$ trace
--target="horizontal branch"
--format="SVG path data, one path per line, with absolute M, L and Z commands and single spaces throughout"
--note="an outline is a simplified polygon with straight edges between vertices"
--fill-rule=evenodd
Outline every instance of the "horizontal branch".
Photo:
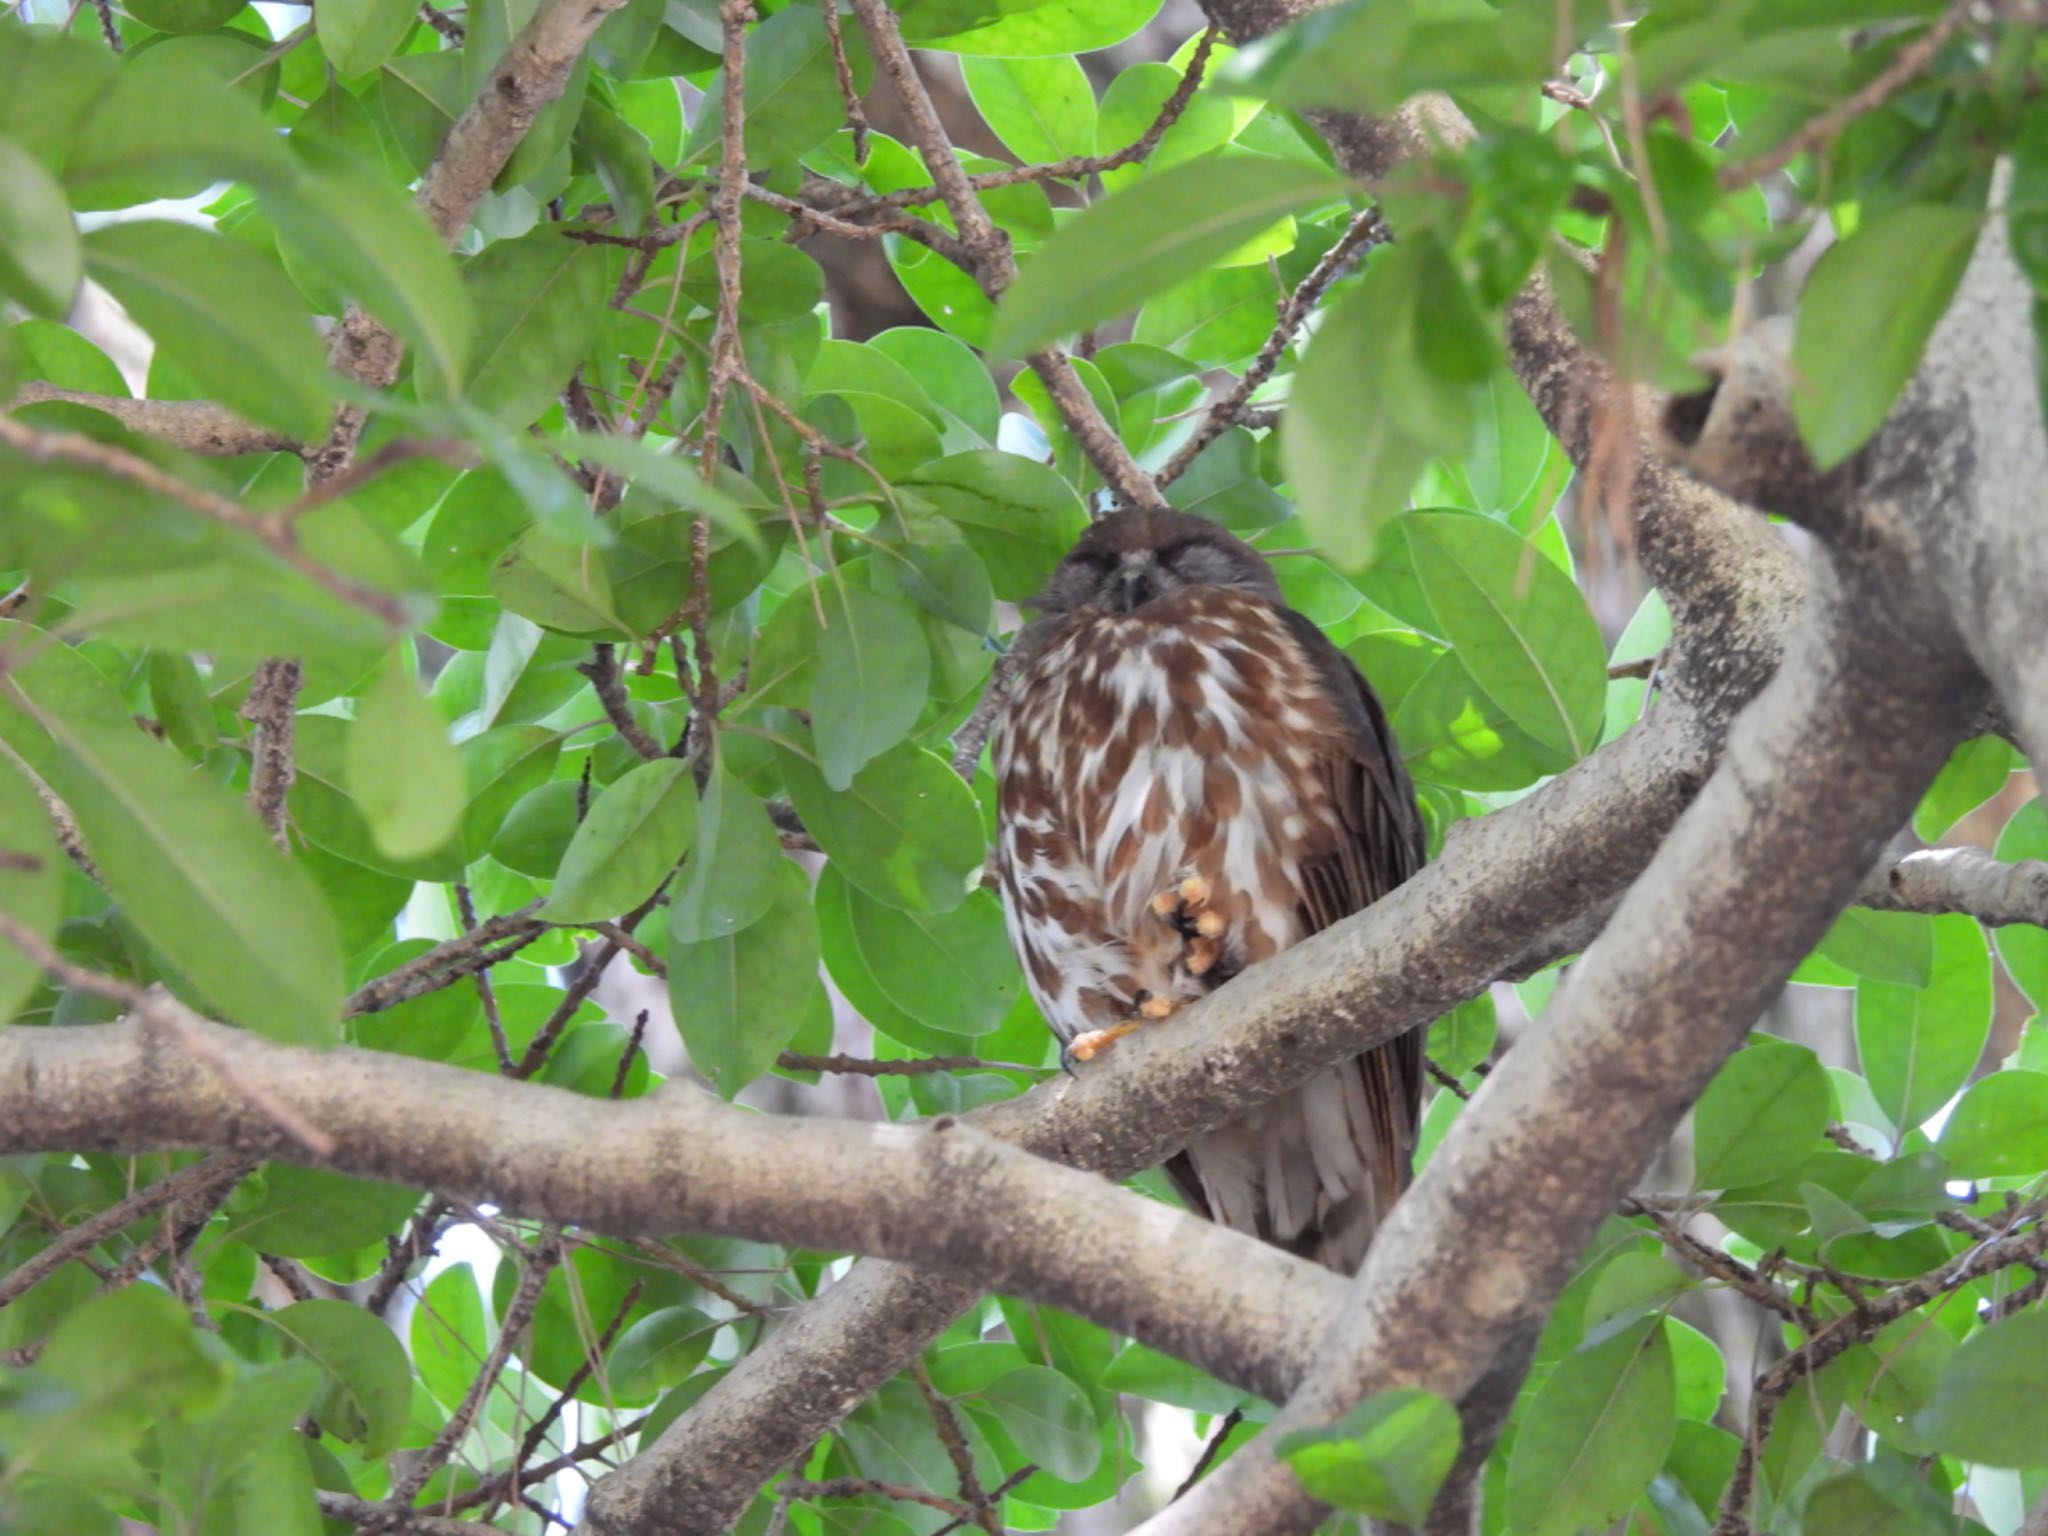
M 250 422 L 215 402 L 155 400 L 60 388 L 40 380 L 23 383 L 7 410 L 42 403 L 64 403 L 90 408 L 113 418 L 132 431 L 202 457 L 224 457 L 273 452 L 301 453 L 301 446 L 288 436 Z
M 147 1021 L 0 1033 L 0 1152 L 225 1149 L 442 1191 L 521 1215 L 631 1237 L 701 1232 L 916 1261 L 995 1289 L 1060 1306 L 1194 1362 L 1248 1390 L 1278 1397 L 1306 1365 L 1303 1320 L 1331 1310 L 1343 1286 L 1329 1271 L 1090 1174 L 1038 1159 L 950 1116 L 912 1126 L 757 1115 L 678 1083 L 642 1100 L 616 1102 L 380 1052 L 294 1048 L 194 1017 L 184 1027 L 234 1070 L 223 1077 Z M 317 1130 L 330 1150 L 316 1158 L 249 1095 L 288 1105 L 293 1118 Z
M 1928 849 L 1908 854 L 1868 879 L 1858 893 L 1858 904 L 1884 909 L 1935 914 L 1964 913 L 1991 927 L 2024 922 L 2048 928 L 2048 860 L 2001 861 L 1982 849 L 1964 847 Z

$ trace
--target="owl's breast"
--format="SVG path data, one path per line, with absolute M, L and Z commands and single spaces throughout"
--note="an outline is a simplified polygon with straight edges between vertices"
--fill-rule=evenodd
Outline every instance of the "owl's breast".
M 1129 950 L 1136 988 L 1185 997 L 1294 943 L 1302 934 L 1299 872 L 1302 859 L 1338 835 L 1335 810 L 1319 767 L 1344 729 L 1306 656 L 1276 609 L 1256 597 L 1215 589 L 1191 589 L 1126 614 L 1086 611 L 1072 615 L 1046 640 L 1020 678 L 994 743 L 1002 826 L 999 859 L 1014 921 L 1033 906 L 1091 925 Z M 1208 884 L 1210 908 L 1224 915 L 1223 962 L 1201 977 L 1177 969 L 1186 954 L 1185 938 L 1154 911 L 1153 899 L 1192 875 Z

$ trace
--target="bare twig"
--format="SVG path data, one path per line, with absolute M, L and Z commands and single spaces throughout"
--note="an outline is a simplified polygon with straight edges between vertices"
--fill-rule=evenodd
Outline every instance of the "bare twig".
M 287 798 L 295 780 L 294 746 L 297 699 L 303 683 L 303 667 L 295 659 L 271 658 L 259 664 L 240 712 L 255 728 L 247 799 L 281 851 L 291 852 L 287 820 Z
M 854 162 L 858 165 L 866 164 L 868 125 L 854 80 L 845 47 L 838 14 L 837 0 L 821 0 L 821 8 L 849 131 Z
M 1210 408 L 1194 434 L 1180 447 L 1156 475 L 1162 488 L 1179 478 L 1209 444 L 1239 420 L 1252 394 L 1269 378 L 1292 339 L 1325 290 L 1342 274 L 1357 251 L 1390 238 L 1390 232 L 1374 208 L 1357 216 L 1298 286 L 1281 302 L 1276 325 L 1238 382 Z
M 39 463 L 64 463 L 110 475 L 176 502 L 208 519 L 257 538 L 277 557 L 339 599 L 368 612 L 395 630 L 407 622 L 404 606 L 388 594 L 369 587 L 313 559 L 300 547 L 289 523 L 251 511 L 236 502 L 195 485 L 121 448 L 79 434 L 41 431 L 0 412 L 0 443 Z
M 882 1060 L 841 1055 L 811 1055 L 784 1050 L 778 1054 L 776 1066 L 789 1071 L 810 1071 L 871 1077 L 925 1075 L 954 1071 L 995 1070 L 1044 1074 L 1053 1069 L 961 1056 L 941 1056 L 902 1060 Z
M 1973 8 L 1972 0 L 1956 0 L 1922 36 L 1901 47 L 1888 65 L 1857 91 L 1811 120 L 1780 143 L 1754 157 L 1722 166 L 1717 178 L 1723 190 L 1736 191 L 1783 169 L 1800 155 L 1827 146 L 1856 118 L 1876 109 L 1924 73 L 1946 43 L 1964 27 Z
M 65 1231 L 49 1245 L 0 1278 L 0 1307 L 5 1307 L 61 1267 L 152 1212 L 209 1187 L 232 1170 L 238 1170 L 237 1179 L 248 1171 L 249 1159 L 238 1153 L 223 1152 L 214 1154 L 140 1188 L 122 1200 Z
M 516 1069 L 503 1024 L 495 991 L 490 974 L 490 965 L 478 966 L 473 975 L 493 1047 L 501 1072 L 509 1075 Z M 465 935 L 475 933 L 477 918 L 471 890 L 466 882 L 456 881 L 454 887 L 459 919 Z

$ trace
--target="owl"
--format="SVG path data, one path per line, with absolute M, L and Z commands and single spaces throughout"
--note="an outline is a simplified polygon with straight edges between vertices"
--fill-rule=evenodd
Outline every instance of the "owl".
M 1000 799 L 996 865 L 1011 939 L 1035 1000 L 1072 1061 L 1091 1062 L 1120 1039 L 1382 896 L 1420 867 L 1425 847 L 1415 796 L 1381 705 L 1359 671 L 1308 619 L 1287 607 L 1272 571 L 1257 550 L 1205 519 L 1178 511 L 1122 510 L 1093 524 L 1056 570 L 1017 643 L 991 746 Z M 1421 1040 L 1414 1031 L 1311 1079 L 1285 1097 L 1193 1140 L 1167 1167 L 1192 1209 L 1346 1274 L 1356 1270 L 1376 1227 L 1409 1178 L 1421 1096 Z

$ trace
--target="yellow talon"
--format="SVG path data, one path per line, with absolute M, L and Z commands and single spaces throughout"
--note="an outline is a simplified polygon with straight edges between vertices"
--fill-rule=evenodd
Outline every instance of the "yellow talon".
M 1118 1040 L 1142 1027 L 1141 1021 L 1128 1021 L 1101 1029 L 1088 1032 L 1076 1037 L 1068 1047 L 1068 1053 L 1072 1058 L 1082 1061 L 1089 1061 Z
M 1176 1005 L 1172 999 L 1155 995 L 1146 998 L 1139 1006 L 1139 1011 L 1145 1020 L 1157 1021 L 1166 1018 L 1173 1012 Z M 1125 1032 L 1139 1026 L 1135 1023 L 1114 1027 Z
M 1178 888 L 1178 895 L 1180 902 L 1189 907 L 1201 907 L 1207 903 L 1211 895 L 1211 884 L 1204 878 L 1195 874 L 1182 880 Z
M 1227 921 L 1222 913 L 1212 908 L 1203 910 L 1195 920 L 1195 929 L 1198 936 L 1207 939 L 1215 939 L 1223 934 L 1227 926 Z

